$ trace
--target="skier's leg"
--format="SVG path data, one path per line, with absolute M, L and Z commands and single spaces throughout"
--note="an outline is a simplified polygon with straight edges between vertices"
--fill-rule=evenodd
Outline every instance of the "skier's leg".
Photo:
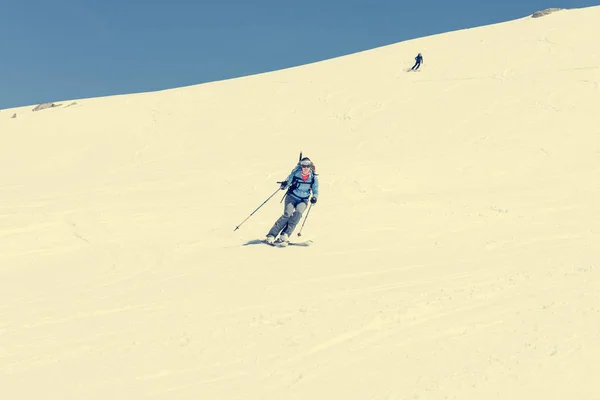
M 292 215 L 289 219 L 287 223 L 287 227 L 284 232 L 285 233 L 289 236 L 292 234 L 296 226 L 300 220 L 307 206 L 307 202 L 301 201 L 296 206 L 295 210 Z
M 290 196 L 286 196 L 284 207 L 284 213 L 274 224 L 267 235 L 270 236 L 277 237 L 278 235 L 286 225 L 288 221 L 294 212 L 294 201 Z

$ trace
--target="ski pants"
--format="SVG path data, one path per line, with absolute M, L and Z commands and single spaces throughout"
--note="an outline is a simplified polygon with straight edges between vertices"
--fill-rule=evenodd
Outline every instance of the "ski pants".
M 299 199 L 294 196 L 287 194 L 285 198 L 284 211 L 283 215 L 277 220 L 269 232 L 267 236 L 272 236 L 276 237 L 280 233 L 286 233 L 289 237 L 293 232 L 307 206 L 307 200 L 303 200 Z
M 417 70 L 419 68 L 420 64 L 421 63 L 417 61 L 413 66 L 411 69 L 412 70 Z

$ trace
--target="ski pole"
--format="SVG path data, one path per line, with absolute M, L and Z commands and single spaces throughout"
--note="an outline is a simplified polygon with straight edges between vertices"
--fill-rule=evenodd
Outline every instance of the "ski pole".
M 269 200 L 281 189 L 278 189 L 268 198 L 256 209 L 243 221 L 237 226 L 236 227 L 234 230 L 235 231 L 247 220 L 259 209 Z M 279 181 L 278 183 L 280 183 Z
M 305 217 L 302 225 L 300 229 L 300 230 L 297 235 L 300 236 L 305 223 L 310 211 L 313 203 L 312 202 L 309 206 L 307 213 Z

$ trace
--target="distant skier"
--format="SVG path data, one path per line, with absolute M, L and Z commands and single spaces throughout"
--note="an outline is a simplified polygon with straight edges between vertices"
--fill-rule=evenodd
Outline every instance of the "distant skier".
M 288 189 L 285 196 L 284 213 L 274 224 L 268 233 L 266 239 L 266 243 L 274 243 L 277 236 L 280 235 L 276 242 L 289 242 L 289 237 L 293 232 L 307 206 L 309 201 L 314 205 L 317 201 L 319 191 L 318 178 L 315 172 L 315 166 L 308 157 L 304 157 L 292 171 L 286 180 L 281 183 L 281 190 Z
M 422 53 L 418 53 L 418 54 L 415 58 L 416 62 L 415 63 L 411 69 L 411 70 L 416 71 L 420 66 L 422 62 L 423 64 L 423 58 L 421 54 Z

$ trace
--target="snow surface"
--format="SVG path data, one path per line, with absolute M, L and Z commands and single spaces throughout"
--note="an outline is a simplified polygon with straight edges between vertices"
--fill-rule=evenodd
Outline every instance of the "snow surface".
M 421 38 L 308 65 L 241 78 L 157 92 L 55 102 L 61 106 L 32 113 L 33 106 L 0 111 L 0 388 L 4 399 L 342 399 L 346 400 L 439 399 L 599 399 L 600 329 L 600 67 L 600 7 L 571 10 Z M 311 247 L 272 248 L 258 243 L 282 212 L 281 191 L 234 232 L 234 228 L 278 188 L 296 162 L 300 150 L 316 163 L 322 194 L 307 219 L 302 238 L 315 240 Z M 420 73 L 407 72 L 419 51 L 425 59 Z

